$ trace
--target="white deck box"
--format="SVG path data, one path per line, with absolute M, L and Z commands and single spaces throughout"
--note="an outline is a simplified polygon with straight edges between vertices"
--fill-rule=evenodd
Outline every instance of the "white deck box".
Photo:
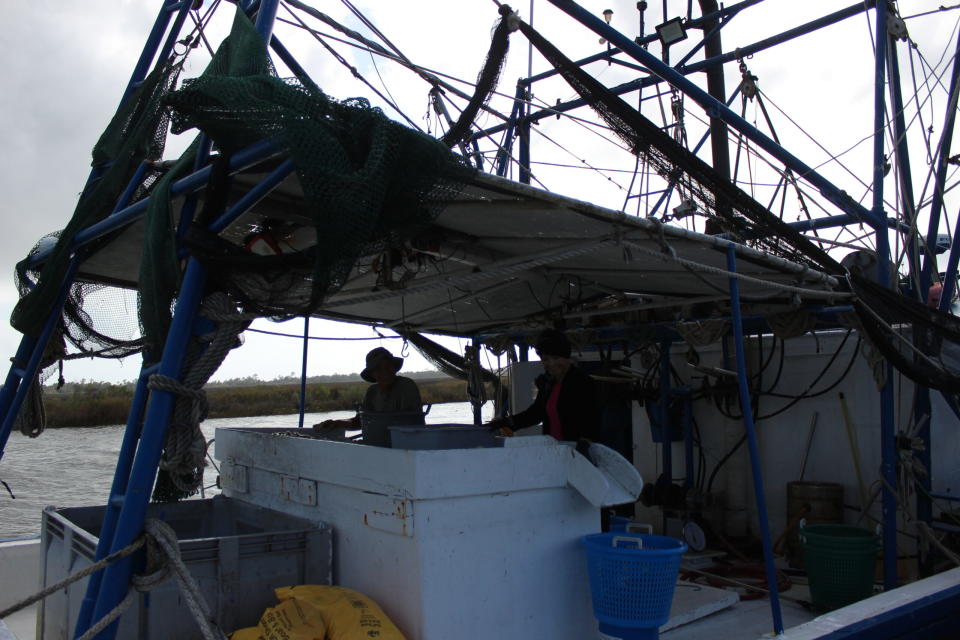
M 582 536 L 600 530 L 599 510 L 568 485 L 573 449 L 546 437 L 513 438 L 504 447 L 442 450 L 400 450 L 292 436 L 305 433 L 297 430 L 217 429 L 215 454 L 221 462 L 221 484 L 227 496 L 334 526 L 334 583 L 359 590 L 375 599 L 410 640 L 524 640 L 542 638 L 581 640 L 597 636 L 597 624 L 592 614 L 585 558 L 577 543 Z

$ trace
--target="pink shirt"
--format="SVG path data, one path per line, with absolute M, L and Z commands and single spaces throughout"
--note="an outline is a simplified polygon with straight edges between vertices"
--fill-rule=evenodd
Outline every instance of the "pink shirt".
M 563 439 L 562 428 L 558 408 L 558 404 L 562 382 L 554 385 L 547 400 L 545 408 L 550 430 L 549 434 L 559 441 Z

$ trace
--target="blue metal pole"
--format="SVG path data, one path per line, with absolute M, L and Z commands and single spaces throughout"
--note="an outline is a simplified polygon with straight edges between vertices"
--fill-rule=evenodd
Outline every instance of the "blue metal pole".
M 24 369 L 23 363 L 28 361 L 36 348 L 38 339 L 24 335 L 21 339 L 17 352 L 9 368 L 3 387 L 0 391 L 0 415 L 8 416 L 11 405 L 15 397 L 20 385 L 24 384 L 22 376 Z M 8 428 L 0 427 L 0 459 L 2 459 L 5 447 L 12 429 L 12 419 Z
M 521 82 L 517 86 L 515 94 L 513 107 L 507 125 L 506 132 L 503 143 L 497 154 L 496 161 L 496 174 L 501 177 L 506 177 L 509 160 L 509 154 L 513 144 L 515 130 L 518 116 L 521 112 L 524 99 L 527 89 L 525 85 Z
M 884 136 L 886 128 L 885 108 L 886 104 L 885 85 L 887 41 L 887 2 L 878 2 L 876 10 L 874 129 L 873 190 L 872 218 L 880 223 L 875 225 L 878 260 L 878 283 L 886 287 L 891 287 L 889 231 L 886 223 L 887 217 L 883 207 L 884 156 Z M 893 368 L 888 361 L 885 365 L 886 380 L 881 392 L 881 473 L 884 479 L 883 494 L 883 549 L 884 585 L 887 591 L 897 585 L 896 568 L 896 498 L 891 490 L 896 484 L 896 458 L 894 412 Z
M 474 424 L 478 426 L 482 424 L 482 404 L 477 404 L 473 406 L 473 414 Z M 480 361 L 482 342 L 479 338 L 474 338 L 472 341 L 473 346 L 476 350 L 477 366 L 481 366 Z M 480 385 L 484 384 L 482 378 L 479 381 Z
M 192 0 L 186 0 L 180 4 L 179 11 L 172 27 L 171 28 L 166 40 L 157 57 L 157 63 L 161 64 L 170 57 L 172 51 L 178 40 L 182 28 L 191 9 L 192 4 Z
M 936 266 L 936 259 L 933 253 L 933 248 L 936 244 L 943 201 L 950 152 L 960 91 L 960 58 L 956 57 L 960 52 L 960 32 L 958 32 L 954 62 L 951 75 L 948 106 L 946 110 L 943 131 L 937 153 L 937 168 L 931 205 L 923 266 L 920 279 L 921 294 L 925 297 L 932 280 L 932 274 Z M 956 256 L 960 256 L 960 241 L 955 227 L 947 273 L 947 277 L 941 297 L 941 303 L 951 300 L 955 279 L 957 264 Z
M 949 312 L 952 305 L 953 294 L 956 289 L 958 263 L 960 263 L 960 229 L 955 223 L 951 248 L 946 269 L 946 274 L 939 304 L 939 310 Z M 956 222 L 960 224 L 960 213 Z
M 225 212 L 214 221 L 209 228 L 211 232 L 218 233 L 224 230 L 231 222 L 254 206 L 280 184 L 294 169 L 294 162 L 289 159 L 283 162 L 262 180 L 247 192 Z
M 751 409 L 752 405 L 749 392 L 746 372 L 747 366 L 744 348 L 744 339 L 739 290 L 739 281 L 733 277 L 729 277 L 729 284 L 734 343 L 737 365 L 738 386 L 742 412 L 749 450 L 762 544 L 772 614 L 775 634 L 783 634 L 782 614 L 779 598 L 766 503 L 764 494 L 758 444 Z M 732 274 L 736 273 L 736 257 L 734 247 L 727 248 L 727 269 Z
M 689 80 L 685 76 L 627 37 L 614 29 L 572 0 L 549 0 L 549 2 L 620 48 L 628 55 L 649 68 L 652 72 L 680 90 L 704 108 L 708 116 L 722 120 L 755 143 L 817 188 L 825 198 L 844 211 L 872 224 L 877 223 L 874 215 L 818 173 L 715 98 Z
M 120 101 L 122 105 L 146 76 L 151 66 L 161 41 L 171 18 L 171 10 L 165 1 L 161 0 L 161 8 L 129 81 Z
M 279 58 L 290 70 L 297 78 L 309 80 L 310 76 L 278 38 L 275 35 L 271 37 L 270 45 Z
M 270 42 L 278 8 L 279 0 L 260 0 L 255 26 L 266 44 Z
M 903 103 L 897 51 L 893 37 L 888 34 L 887 38 L 889 71 L 888 76 L 896 144 L 896 159 L 899 172 L 901 196 L 906 220 L 915 222 L 916 214 L 911 167 L 906 137 L 906 128 L 903 110 Z M 932 408 L 929 388 L 919 385 L 915 386 L 915 396 L 913 413 L 915 424 L 924 424 L 917 430 L 917 436 L 925 444 L 921 451 L 916 452 L 916 456 L 928 471 L 932 470 L 931 463 L 931 430 Z M 928 472 L 919 479 L 922 489 L 916 496 L 916 513 L 918 520 L 930 524 L 933 515 L 932 502 L 929 496 L 931 489 L 931 474 Z M 919 270 L 917 241 L 914 234 L 908 234 L 907 239 L 907 251 L 910 274 L 917 274 Z M 922 576 L 930 563 L 930 556 L 921 554 L 918 565 Z M 921 300 L 926 299 L 926 289 L 917 292 Z M 911 289 L 918 287 L 911 278 L 910 285 Z
M 907 141 L 907 132 L 904 115 L 904 109 L 897 51 L 893 37 L 888 35 L 888 59 L 889 71 L 888 75 L 891 98 L 892 113 L 895 135 L 895 154 L 899 175 L 902 202 L 906 219 L 913 223 L 916 217 L 916 208 L 913 190 L 912 172 Z M 920 266 L 914 261 L 918 253 L 915 240 L 916 234 L 908 233 L 907 240 L 910 272 L 915 274 Z M 911 281 L 911 288 L 915 287 Z
M 31 386 L 34 382 L 39 368 L 45 347 L 57 326 L 62 320 L 61 312 L 79 265 L 79 258 L 75 255 L 69 263 L 59 295 L 46 320 L 43 328 L 32 348 L 27 362 L 22 370 L 18 370 L 18 362 L 12 363 L 11 372 L 21 378 L 17 387 L 11 403 L 3 417 L 3 421 L 0 425 L 0 457 L 4 450 L 14 423 L 21 407 Z
M 115 552 L 131 544 L 141 533 L 176 397 L 173 393 L 161 390 L 153 390 L 147 408 L 143 430 L 130 475 L 129 482 L 110 552 Z M 196 259 L 190 258 L 176 305 L 173 319 L 164 347 L 158 374 L 179 380 L 193 325 L 199 308 L 206 279 L 206 268 Z M 108 566 L 104 571 L 100 592 L 97 597 L 92 620 L 99 620 L 115 607 L 127 593 L 133 569 L 133 558 L 128 556 Z M 115 622 L 96 636 L 97 640 L 111 640 L 116 636 L 117 623 Z M 77 635 L 87 630 L 78 628 Z
M 303 429 L 304 423 L 304 419 L 306 404 L 306 387 L 308 358 L 309 336 L 310 315 L 304 315 L 304 327 L 302 353 L 302 364 L 300 390 L 299 422 L 298 427 Z
M 518 117 L 519 157 L 518 178 L 520 183 L 527 184 L 531 184 L 530 157 L 530 144 L 531 122 L 526 118 L 526 114 L 529 109 L 529 104 L 526 102 L 521 102 L 518 109 Z M 524 99 L 528 96 L 529 92 L 525 90 Z
M 661 357 L 660 362 L 660 422 L 662 442 L 661 456 L 662 460 L 662 471 L 661 476 L 669 483 L 673 482 L 672 454 L 672 438 L 670 421 L 669 406 L 671 391 L 670 370 L 670 352 L 672 341 L 668 336 L 660 342 Z
M 79 232 L 74 239 L 73 247 L 78 248 L 125 226 L 144 214 L 149 204 L 149 198 L 145 198 L 113 214 L 107 218 Z M 229 163 L 231 171 L 240 171 L 277 153 L 276 147 L 268 140 L 256 144 L 234 155 Z M 171 195 L 176 196 L 202 189 L 209 178 L 212 170 L 210 166 L 206 166 L 198 171 L 174 183 L 171 187 Z M 32 267 L 40 264 L 49 257 L 51 250 L 38 253 L 29 263 Z
M 957 113 L 957 97 L 960 92 L 960 57 L 960 34 L 958 34 L 953 66 L 953 72 L 950 77 L 950 100 L 947 110 L 947 116 L 944 124 L 940 150 L 937 155 L 937 177 L 934 189 L 934 205 L 942 206 L 944 189 L 946 184 L 946 167 L 950 149 L 950 140 L 953 136 L 953 127 Z M 957 266 L 960 262 L 960 234 L 954 225 L 953 240 L 950 246 L 950 256 L 947 260 L 947 275 L 943 283 L 943 290 L 940 295 L 940 311 L 949 311 L 953 301 L 953 294 L 957 286 Z M 933 214 L 930 215 L 930 230 L 927 234 L 927 245 L 928 249 L 936 242 L 939 214 L 935 226 Z M 935 258 L 928 252 L 924 266 L 924 273 L 928 275 L 926 281 L 929 286 Z
M 143 417 L 148 397 L 147 379 L 157 370 L 157 365 L 143 367 L 138 378 L 120 450 L 118 454 L 118 461 L 100 533 L 95 557 L 101 558 L 107 555 L 112 544 L 116 527 L 123 504 L 135 453 L 141 430 Z M 85 596 L 82 602 L 76 625 L 77 634 L 89 628 L 104 572 L 98 571 L 90 576 Z
M 691 489 L 694 485 L 694 478 L 695 472 L 694 465 L 693 418 L 692 413 L 693 409 L 690 397 L 690 392 L 689 388 L 684 388 L 681 396 L 683 404 L 683 429 L 684 433 L 685 475 L 685 486 Z

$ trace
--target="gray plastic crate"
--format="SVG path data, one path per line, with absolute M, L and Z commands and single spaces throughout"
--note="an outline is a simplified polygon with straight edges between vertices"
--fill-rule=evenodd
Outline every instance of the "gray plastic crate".
M 502 446 L 502 440 L 497 438 L 488 427 L 464 424 L 435 424 L 422 426 L 393 426 L 389 427 L 392 448 L 399 449 L 429 450 L 442 449 L 462 449 L 482 447 L 493 447 Z
M 331 584 L 331 529 L 303 519 L 221 496 L 210 499 L 151 505 L 147 517 L 161 519 L 171 526 L 177 534 L 182 559 L 200 586 L 200 590 L 221 628 L 228 633 L 238 628 L 255 625 L 264 609 L 276 603 L 273 588 L 299 584 Z M 57 509 L 49 506 L 43 511 L 41 540 L 43 556 L 40 578 L 44 587 L 92 564 L 105 506 Z M 189 639 L 202 637 L 182 597 L 176 581 L 172 579 L 147 594 L 142 594 L 120 619 L 117 639 Z M 39 611 L 37 637 L 42 640 L 65 640 L 72 637 L 88 579 L 84 579 L 46 598 Z
M 395 425 L 413 426 L 425 424 L 425 417 L 428 413 L 415 411 L 409 412 L 367 412 L 361 411 L 359 415 L 362 432 L 362 442 L 367 445 L 385 447 L 391 447 L 391 441 L 389 428 Z

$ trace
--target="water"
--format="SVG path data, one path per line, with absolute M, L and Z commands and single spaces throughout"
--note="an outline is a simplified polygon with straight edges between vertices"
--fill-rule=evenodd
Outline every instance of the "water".
M 97 427 L 49 429 L 36 439 L 30 439 L 15 432 L 11 436 L 0 464 L 0 479 L 8 483 L 17 499 L 12 499 L 0 484 L 0 539 L 39 535 L 42 508 L 48 505 L 63 507 L 99 505 L 106 503 L 123 434 L 123 425 Z M 206 420 L 201 429 L 208 440 L 213 438 L 218 427 L 296 428 L 300 416 L 293 415 L 216 419 Z M 434 404 L 427 418 L 427 424 L 472 422 L 472 409 L 469 403 Z M 304 424 L 308 426 L 329 418 L 347 418 L 353 415 L 352 410 L 306 414 Z M 204 484 L 213 485 L 217 471 L 208 466 Z M 491 419 L 492 407 L 488 402 L 483 411 L 484 420 Z M 217 491 L 211 486 L 206 492 L 207 496 Z

